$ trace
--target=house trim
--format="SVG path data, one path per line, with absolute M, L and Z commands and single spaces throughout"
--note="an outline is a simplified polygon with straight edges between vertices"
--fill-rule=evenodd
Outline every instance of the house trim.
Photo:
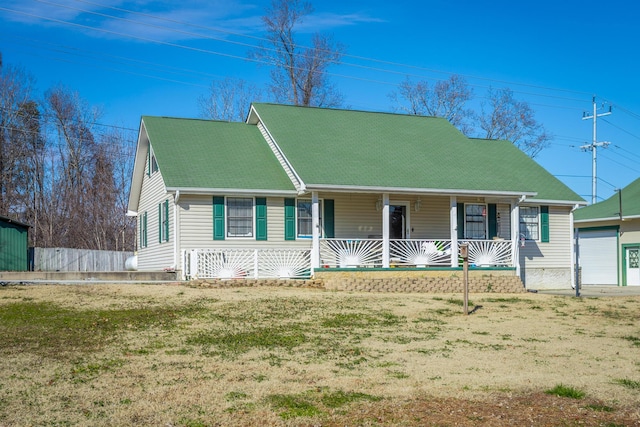
M 466 196 L 464 195 L 475 196 L 506 197 L 536 196 L 538 192 L 520 192 L 506 191 L 484 190 L 444 189 L 430 188 L 392 187 L 375 187 L 342 185 L 321 185 L 307 184 L 306 189 L 312 191 L 350 192 L 353 193 L 387 193 L 400 194 L 423 195 Z M 561 204 L 568 204 L 566 203 L 558 203 Z
M 640 247 L 640 243 L 627 243 L 621 245 L 618 253 L 621 261 L 621 266 L 622 280 L 620 283 L 621 286 L 628 286 L 627 281 L 627 271 L 626 248 L 633 248 Z

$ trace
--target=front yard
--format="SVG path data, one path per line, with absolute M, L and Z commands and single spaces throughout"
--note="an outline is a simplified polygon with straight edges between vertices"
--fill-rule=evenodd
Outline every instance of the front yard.
M 536 294 L 471 294 L 472 315 L 463 316 L 461 294 L 354 293 L 292 288 L 205 288 L 180 285 L 87 285 L 8 286 L 0 288 L 0 426 L 44 425 L 53 426 L 93 425 L 98 426 L 144 425 L 165 426 L 262 425 L 491 425 L 568 425 L 607 426 L 640 425 L 640 297 L 584 299 Z

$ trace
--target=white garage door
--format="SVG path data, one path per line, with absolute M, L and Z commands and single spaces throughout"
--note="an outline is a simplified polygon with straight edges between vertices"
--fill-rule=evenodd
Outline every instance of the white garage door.
M 581 231 L 579 232 L 579 249 L 581 272 L 583 285 L 617 285 L 617 230 L 601 230 Z

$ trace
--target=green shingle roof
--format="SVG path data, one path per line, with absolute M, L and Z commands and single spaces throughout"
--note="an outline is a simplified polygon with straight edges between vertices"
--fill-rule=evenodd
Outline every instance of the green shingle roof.
M 469 139 L 443 118 L 291 106 L 271 104 L 254 104 L 254 108 L 274 139 L 303 181 L 309 186 L 338 185 L 342 186 L 466 190 L 500 192 L 538 192 L 536 199 L 581 202 L 582 198 L 508 141 Z
M 142 120 L 166 186 L 172 188 L 233 189 L 287 191 L 295 191 L 294 187 L 262 136 L 257 127 L 239 123 L 205 120 L 144 116 Z
M 569 202 L 584 202 L 582 198 L 509 142 L 467 138 L 445 119 L 430 117 L 358 111 L 301 107 L 271 104 L 253 104 L 254 109 L 290 164 L 306 185 L 318 189 L 334 186 L 376 189 L 406 189 L 430 191 L 443 190 L 496 193 L 538 193 L 534 199 Z M 257 127 L 252 124 L 190 119 L 144 116 L 142 120 L 167 188 L 264 190 L 269 191 L 295 191 L 294 186 Z
M 619 218 L 620 212 L 620 201 L 622 201 L 622 211 L 623 217 L 633 217 L 640 216 L 640 177 L 622 189 L 620 194 L 617 193 L 604 201 L 579 209 L 574 212 L 574 220 L 579 221 L 610 219 L 615 219 Z

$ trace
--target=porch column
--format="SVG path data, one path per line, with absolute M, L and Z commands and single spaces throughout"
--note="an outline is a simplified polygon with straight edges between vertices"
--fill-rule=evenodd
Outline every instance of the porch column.
M 457 219 L 457 196 L 450 196 L 450 237 L 451 243 L 450 247 L 451 253 L 451 267 L 458 267 L 458 233 L 457 226 L 458 228 Z
M 511 204 L 511 232 L 512 254 L 512 264 L 516 269 L 516 274 L 520 276 L 519 249 L 520 232 L 519 227 L 519 201 L 515 200 Z
M 312 195 L 312 239 L 311 262 L 311 274 L 313 274 L 314 270 L 320 268 L 320 224 L 319 207 L 318 192 L 313 190 Z
M 390 232 L 389 225 L 389 194 L 384 192 L 383 196 L 382 219 L 383 222 L 382 227 L 382 258 L 383 268 L 389 268 L 390 264 L 390 255 L 389 232 Z

